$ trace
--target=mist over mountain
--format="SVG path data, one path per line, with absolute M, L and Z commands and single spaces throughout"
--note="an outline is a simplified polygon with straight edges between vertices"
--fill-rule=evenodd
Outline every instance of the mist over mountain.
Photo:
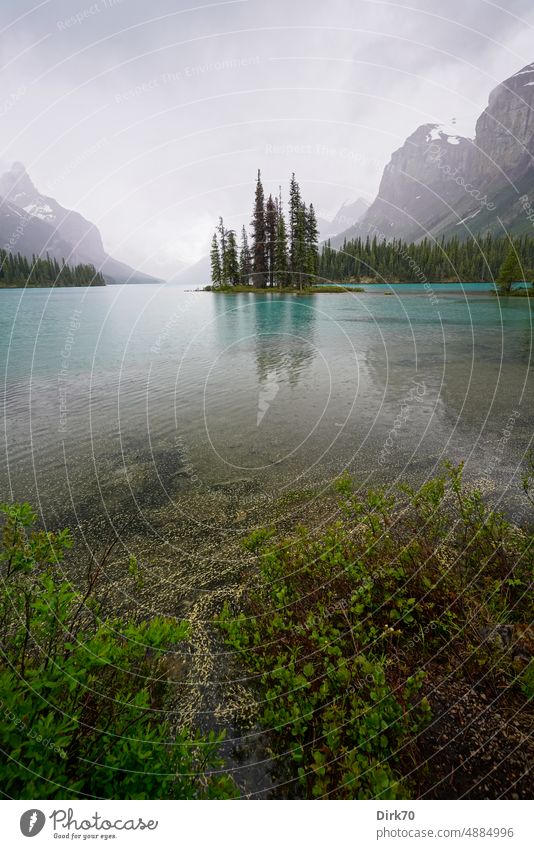
M 466 238 L 477 234 L 490 232 L 496 235 L 526 233 L 532 226 L 526 214 L 525 196 L 534 197 L 534 171 L 532 155 L 534 151 L 534 63 L 526 66 L 491 91 L 488 105 L 477 121 L 475 139 L 460 136 L 438 124 L 422 124 L 393 154 L 383 173 L 377 197 L 361 219 L 331 240 L 332 247 L 340 247 L 345 239 L 368 236 L 383 239 L 401 238 L 408 241 L 417 241 L 425 236 Z
M 319 233 L 321 241 L 334 237 L 343 231 L 359 222 L 371 204 L 361 196 L 357 200 L 343 204 L 332 220 L 319 217 L 318 219 Z
M 99 229 L 79 213 L 65 208 L 53 198 L 41 194 L 20 162 L 15 162 L 10 169 L 0 176 L 0 245 L 12 253 L 19 253 L 29 258 L 33 255 L 42 256 L 49 255 L 59 261 L 65 260 L 70 265 L 90 263 L 103 273 L 108 281 L 118 283 L 157 282 L 155 278 L 138 271 L 112 257 L 106 252 Z
M 388 240 L 396 238 L 415 242 L 426 236 L 466 238 L 489 232 L 496 235 L 525 233 L 531 230 L 529 198 L 534 196 L 534 170 L 532 157 L 534 152 L 534 63 L 527 65 L 493 89 L 486 108 L 477 120 L 474 139 L 457 134 L 453 122 L 446 126 L 435 123 L 421 124 L 392 155 L 383 172 L 377 196 L 371 205 L 362 197 L 343 204 L 332 219 L 318 218 L 321 241 L 330 240 L 332 247 L 341 247 L 345 239 L 375 237 Z M 111 282 L 156 282 L 154 278 L 115 259 L 106 252 L 99 228 L 78 212 L 64 207 L 52 197 L 41 193 L 22 164 L 16 161 L 0 178 L 0 246 L 28 257 L 48 255 L 71 264 L 92 263 Z M 183 270 L 183 264 L 176 263 L 175 283 L 194 285 L 204 285 L 211 278 L 208 255 Z M 353 169 L 347 166 L 347 181 Z

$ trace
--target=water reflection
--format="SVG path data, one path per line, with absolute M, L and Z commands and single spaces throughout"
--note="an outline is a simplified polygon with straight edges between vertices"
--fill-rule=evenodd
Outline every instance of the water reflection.
M 88 292 L 69 363 L 68 433 L 58 434 L 58 354 L 81 293 L 58 290 L 42 310 L 49 295 L 38 290 L 26 293 L 19 308 L 20 293 L 3 291 L 0 306 L 0 358 L 5 375 L 4 454 L 0 475 L 6 493 L 15 483 L 17 496 L 60 506 L 94 497 L 96 510 L 112 489 L 122 497 L 133 491 L 147 505 L 193 479 L 207 483 L 240 477 L 278 484 L 284 475 L 293 482 L 317 466 L 317 474 L 337 474 L 349 460 L 358 472 L 373 468 L 400 413 L 403 427 L 397 429 L 387 471 L 406 462 L 434 463 L 441 456 L 474 460 L 484 469 L 512 409 L 521 412 L 500 467 L 500 475 L 522 455 L 529 438 L 533 386 L 528 368 L 531 357 L 531 305 L 517 299 L 440 294 L 439 311 L 425 296 L 365 294 L 293 296 L 275 294 L 191 295 L 148 287 L 120 290 L 112 288 Z M 407 410 L 405 401 L 414 385 L 424 386 L 424 393 Z M 184 457 L 191 474 L 183 476 Z
M 251 296 L 253 301 L 251 307 L 256 345 L 256 358 L 259 383 L 263 386 L 269 384 L 272 388 L 276 382 L 287 382 L 292 389 L 297 386 L 305 369 L 311 365 L 317 353 L 314 332 L 314 327 L 316 320 L 316 311 L 311 303 L 304 303 L 301 297 L 290 296 L 286 298 L 269 294 L 267 297 Z

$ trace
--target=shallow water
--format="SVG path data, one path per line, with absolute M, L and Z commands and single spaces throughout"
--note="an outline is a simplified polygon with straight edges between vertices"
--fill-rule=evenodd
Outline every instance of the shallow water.
M 268 496 L 329 480 L 348 467 L 363 480 L 375 477 L 390 480 L 406 474 L 421 478 L 431 473 L 443 458 L 465 459 L 472 475 L 493 484 L 498 498 L 515 486 L 514 476 L 532 436 L 532 312 L 527 299 L 500 299 L 481 291 L 441 286 L 417 295 L 401 286 L 391 286 L 392 297 L 378 291 L 310 296 L 194 293 L 173 287 L 138 286 L 85 289 L 0 290 L 0 359 L 3 377 L 3 446 L 0 471 L 3 498 L 29 499 L 48 517 L 82 517 L 163 507 L 188 492 L 249 483 Z

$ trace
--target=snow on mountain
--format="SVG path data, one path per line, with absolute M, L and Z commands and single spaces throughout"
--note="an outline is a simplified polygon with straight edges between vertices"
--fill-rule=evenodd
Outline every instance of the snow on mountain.
M 52 209 L 49 205 L 45 203 L 41 204 L 33 203 L 21 207 L 29 214 L 44 220 L 54 221 L 55 217 L 54 213 Z
M 490 93 L 487 107 L 477 121 L 474 140 L 458 134 L 457 125 L 425 124 L 419 127 L 392 156 L 383 173 L 377 197 L 359 223 L 343 232 L 332 241 L 333 248 L 341 246 L 345 238 L 375 236 L 379 239 L 401 238 L 408 241 L 416 241 L 426 236 L 460 235 L 464 237 L 490 232 L 501 235 L 505 231 L 518 234 L 530 231 L 531 226 L 525 214 L 521 199 L 527 196 L 534 197 L 534 80 L 534 62 L 507 79 Z
M 26 256 L 48 254 L 60 261 L 64 259 L 70 264 L 89 263 L 102 272 L 110 282 L 157 282 L 155 278 L 133 269 L 126 264 L 116 260 L 105 251 L 101 235 L 97 227 L 77 212 L 65 208 L 54 199 L 40 194 L 21 162 L 15 162 L 10 169 L 0 176 L 0 246 L 11 252 L 19 252 Z

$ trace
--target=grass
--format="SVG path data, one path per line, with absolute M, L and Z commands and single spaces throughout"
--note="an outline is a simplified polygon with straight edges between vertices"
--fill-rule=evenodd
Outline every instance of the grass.
M 359 287 L 353 286 L 349 287 L 345 287 L 342 285 L 333 285 L 325 284 L 320 286 L 309 287 L 305 292 L 320 293 L 336 293 L 359 292 L 363 292 L 365 291 L 363 287 Z
M 266 288 L 258 288 L 250 286 L 220 286 L 216 287 L 208 286 L 204 287 L 203 291 L 214 292 L 228 294 L 250 293 L 257 294 L 267 294 L 302 295 L 332 293 L 363 292 L 363 288 L 350 287 L 350 289 L 341 285 L 326 285 L 309 286 L 302 289 L 270 287 Z

